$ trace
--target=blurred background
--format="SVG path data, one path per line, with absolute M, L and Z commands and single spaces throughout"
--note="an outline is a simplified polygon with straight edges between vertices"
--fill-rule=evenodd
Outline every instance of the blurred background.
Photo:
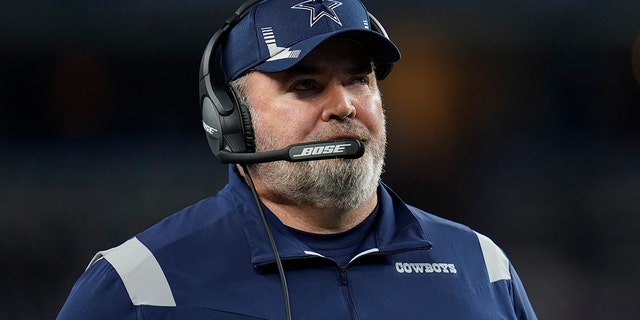
M 364 1 L 385 27 L 404 54 L 391 76 L 381 84 L 387 108 L 390 146 L 384 180 L 408 202 L 440 216 L 461 222 L 493 238 L 508 254 L 523 280 L 540 319 L 640 319 L 640 218 L 640 2 L 636 0 L 604 1 L 496 1 L 489 3 L 454 1 Z M 205 43 L 241 1 L 73 1 L 0 1 L 0 296 L 0 319 L 53 319 L 94 252 L 119 244 L 164 217 L 221 189 L 227 178 L 227 166 L 217 163 L 210 152 L 201 128 L 197 88 L 197 71 Z

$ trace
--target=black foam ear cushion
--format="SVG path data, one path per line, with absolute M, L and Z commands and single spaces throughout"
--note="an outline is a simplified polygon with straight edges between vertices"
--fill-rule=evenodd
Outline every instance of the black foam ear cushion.
M 233 103 L 239 115 L 240 126 L 238 129 L 242 130 L 242 135 L 245 148 L 244 147 L 244 152 L 255 152 L 255 137 L 249 108 L 246 104 L 240 93 L 235 90 L 232 86 L 227 86 L 227 92 Z
M 246 152 L 255 152 L 256 147 L 255 144 L 255 139 L 250 112 L 247 106 L 243 103 L 239 103 L 238 107 L 241 118 L 243 131 L 243 135 L 246 147 Z

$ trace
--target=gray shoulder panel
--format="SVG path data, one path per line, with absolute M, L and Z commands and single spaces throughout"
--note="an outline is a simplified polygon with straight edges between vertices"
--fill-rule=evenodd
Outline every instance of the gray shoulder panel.
M 510 262 L 502 250 L 489 238 L 481 234 L 476 232 L 481 248 L 490 282 L 494 282 L 500 280 L 509 280 L 511 277 L 509 266 Z
M 135 237 L 117 247 L 97 253 L 91 261 L 90 265 L 103 258 L 111 264 L 120 277 L 128 293 L 131 300 L 134 305 L 170 306 L 176 306 L 172 292 L 165 275 L 161 267 L 149 249 Z

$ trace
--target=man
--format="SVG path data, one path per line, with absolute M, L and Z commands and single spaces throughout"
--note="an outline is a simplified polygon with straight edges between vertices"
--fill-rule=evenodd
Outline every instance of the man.
M 270 0 L 250 4 L 216 36 L 205 53 L 201 78 L 204 124 L 214 154 L 230 164 L 229 184 L 217 194 L 171 216 L 115 248 L 99 253 L 73 288 L 57 319 L 484 319 L 536 319 L 519 277 L 504 254 L 492 241 L 462 225 L 439 218 L 408 205 L 379 180 L 383 167 L 386 142 L 385 117 L 377 81 L 385 77 L 391 64 L 401 58 L 398 50 L 358 0 Z M 241 108 L 249 109 L 243 120 L 243 151 L 234 150 L 233 134 L 222 133 L 230 115 L 243 112 Z M 301 162 L 274 161 L 264 155 L 294 145 L 300 147 L 290 157 L 318 154 Z M 208 72 L 209 59 L 222 86 L 236 101 L 229 109 Z M 364 154 L 341 154 L 354 143 L 364 145 Z

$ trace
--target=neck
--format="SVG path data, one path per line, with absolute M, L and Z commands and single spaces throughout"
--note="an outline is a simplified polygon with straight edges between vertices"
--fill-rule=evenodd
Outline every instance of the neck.
M 284 225 L 302 231 L 319 234 L 329 234 L 347 231 L 361 223 L 372 213 L 377 204 L 377 188 L 360 204 L 355 207 L 346 209 L 337 207 L 321 207 L 311 204 L 298 202 L 289 198 L 284 194 L 273 192 L 260 178 L 256 177 L 252 174 L 253 181 L 260 200 Z M 246 182 L 246 178 L 243 170 L 239 168 L 239 171 Z
M 319 234 L 328 234 L 342 232 L 349 230 L 364 221 L 373 211 L 377 203 L 377 194 L 375 191 L 363 204 L 351 209 L 327 208 L 321 208 L 310 205 L 288 203 L 276 197 L 260 196 L 263 203 L 281 220 L 283 224 L 292 228 L 302 231 Z

